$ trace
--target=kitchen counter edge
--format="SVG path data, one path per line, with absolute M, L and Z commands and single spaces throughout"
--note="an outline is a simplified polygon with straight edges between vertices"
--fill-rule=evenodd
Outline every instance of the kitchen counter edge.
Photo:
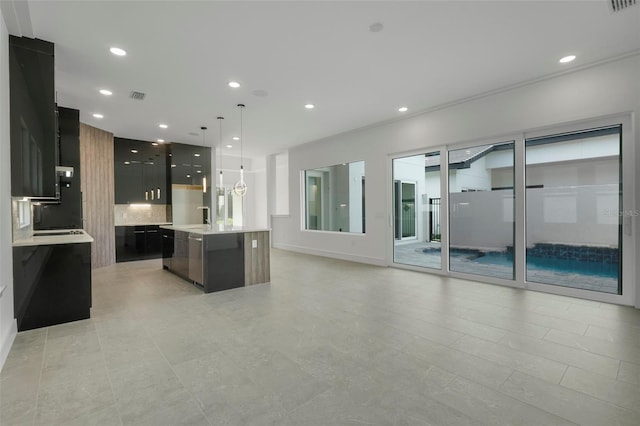
M 195 234 L 206 235 L 219 234 L 238 233 L 261 232 L 269 232 L 272 230 L 269 228 L 225 228 L 221 229 L 214 226 L 210 229 L 209 229 L 204 226 L 198 228 L 197 225 L 173 225 L 169 226 L 160 226 L 160 228 L 165 229 Z
M 39 236 L 16 240 L 12 244 L 13 247 L 28 246 L 51 245 L 64 244 L 91 243 L 95 240 L 88 234 L 84 233 L 85 234 L 75 235 Z

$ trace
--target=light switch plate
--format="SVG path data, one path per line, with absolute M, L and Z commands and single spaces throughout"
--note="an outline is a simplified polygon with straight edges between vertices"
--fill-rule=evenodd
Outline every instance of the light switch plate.
M 257 240 L 253 239 L 255 240 L 252 240 L 252 248 L 256 248 L 258 247 Z

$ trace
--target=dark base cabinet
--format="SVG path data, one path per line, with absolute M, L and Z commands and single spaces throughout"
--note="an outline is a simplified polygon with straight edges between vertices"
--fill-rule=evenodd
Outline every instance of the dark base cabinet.
M 248 233 L 223 233 L 209 234 L 191 233 L 184 231 L 162 229 L 163 268 L 168 270 L 200 287 L 207 293 L 225 290 L 270 281 L 269 250 L 269 231 L 263 231 Z
M 244 249 L 244 234 L 240 233 L 224 234 L 204 235 L 203 257 L 204 277 L 204 291 L 207 293 L 245 286 Z
M 115 234 L 116 242 L 116 262 L 121 262 L 161 258 L 162 256 L 162 236 L 158 225 L 142 225 L 138 226 L 116 226 Z
M 22 331 L 90 318 L 91 298 L 91 243 L 13 247 L 14 289 L 14 310 L 18 331 Z

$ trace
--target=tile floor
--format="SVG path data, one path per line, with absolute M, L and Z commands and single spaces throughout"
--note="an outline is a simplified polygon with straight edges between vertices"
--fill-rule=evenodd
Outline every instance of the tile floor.
M 129 262 L 94 272 L 94 306 L 90 320 L 19 333 L 0 377 L 0 425 L 294 425 L 298 426 L 369 425 L 640 425 L 640 311 L 630 308 L 436 276 L 392 268 L 383 268 L 274 250 L 272 254 L 272 283 L 206 295 L 160 268 L 160 261 Z

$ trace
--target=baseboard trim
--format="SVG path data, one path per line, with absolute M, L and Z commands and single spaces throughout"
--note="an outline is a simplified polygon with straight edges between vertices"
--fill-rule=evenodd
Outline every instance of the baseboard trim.
M 11 323 L 10 329 L 1 345 L 0 356 L 0 372 L 2 369 L 10 351 L 14 341 L 17 335 L 17 323 L 15 319 Z
M 310 248 L 285 244 L 273 243 L 273 248 L 319 256 L 367 264 L 384 267 L 388 266 L 386 260 L 382 259 L 364 256 L 360 256 L 344 253 Z

